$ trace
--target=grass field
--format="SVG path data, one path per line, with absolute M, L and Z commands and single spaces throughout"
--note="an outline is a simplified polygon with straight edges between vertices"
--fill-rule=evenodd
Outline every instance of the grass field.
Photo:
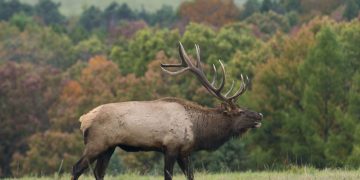
M 221 173 L 217 174 L 205 173 L 199 173 L 195 174 L 195 179 L 200 180 L 249 180 L 247 179 L 256 180 L 360 180 L 360 170 L 332 170 L 328 169 L 322 170 L 317 170 L 309 168 L 301 168 L 292 170 L 279 172 L 250 172 L 228 173 Z M 135 174 L 123 174 L 125 175 L 113 176 L 106 176 L 105 179 L 110 180 L 125 179 L 148 180 L 161 180 L 164 178 L 161 176 L 142 176 Z M 41 180 L 62 179 L 70 179 L 70 175 L 64 175 L 59 178 L 57 176 L 49 177 L 41 177 L 43 178 L 35 177 L 28 177 L 20 178 L 20 180 L 33 180 L 37 179 Z M 183 180 L 186 178 L 181 174 L 176 174 L 173 180 Z M 83 176 L 79 179 L 88 180 L 94 179 L 90 176 Z
M 162 5 L 170 5 L 174 7 L 175 10 L 178 6 L 182 2 L 187 0 L 75 0 L 77 1 L 71 0 L 52 0 L 55 2 L 60 2 L 61 4 L 60 10 L 63 14 L 68 16 L 71 15 L 77 15 L 81 13 L 84 8 L 93 5 L 97 6 L 103 9 L 109 5 L 110 3 L 114 1 L 120 4 L 125 3 L 127 3 L 131 8 L 140 10 L 142 6 L 143 7 L 147 10 L 152 12 L 158 10 L 156 9 L 160 9 Z M 33 5 L 37 3 L 39 1 L 37 0 L 20 0 L 21 2 L 26 3 Z M 242 4 L 246 0 L 236 0 L 234 1 L 238 4 Z

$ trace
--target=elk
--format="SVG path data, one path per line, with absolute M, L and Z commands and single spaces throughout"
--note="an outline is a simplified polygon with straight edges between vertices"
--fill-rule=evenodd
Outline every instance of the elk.
M 152 101 L 133 101 L 107 104 L 101 105 L 92 110 L 88 113 L 80 117 L 81 126 L 80 128 L 83 133 L 85 146 L 83 155 L 79 161 L 73 166 L 72 179 L 78 179 L 85 169 L 96 160 L 96 165 L 94 171 L 95 179 L 104 179 L 105 171 L 116 146 L 128 152 L 145 151 L 156 151 L 164 153 L 164 180 L 172 180 L 173 168 L 176 161 L 188 180 L 194 180 L 193 171 L 190 164 L 190 156 L 192 152 L 202 150 L 215 150 L 223 144 L 233 137 L 237 137 L 245 133 L 248 129 L 260 127 L 263 115 L 245 108 L 240 108 L 236 103 L 237 98 L 246 91 L 249 80 L 241 75 L 241 84 L 239 90 L 230 96 L 234 86 L 234 80 L 229 91 L 222 93 L 226 80 L 224 64 L 219 60 L 221 66 L 222 78 L 220 85 L 216 86 L 216 68 L 213 64 L 214 76 L 212 82 L 208 81 L 204 73 L 200 59 L 200 49 L 198 45 L 195 45 L 197 54 L 196 63 L 190 59 L 184 49 L 183 45 L 179 43 L 180 64 L 161 64 L 161 67 L 164 72 L 171 75 L 177 75 L 189 71 L 197 77 L 200 82 L 207 90 L 211 94 L 223 102 L 220 107 L 212 108 L 204 107 L 195 103 L 181 99 L 175 98 L 165 98 Z M 171 71 L 166 68 L 181 68 L 176 71 Z

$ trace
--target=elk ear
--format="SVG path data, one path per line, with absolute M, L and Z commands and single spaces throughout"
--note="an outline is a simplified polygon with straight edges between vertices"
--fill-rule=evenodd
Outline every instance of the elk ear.
M 225 112 L 230 112 L 231 111 L 231 107 L 226 103 L 221 103 L 221 109 Z
M 232 106 L 227 103 L 221 103 L 221 108 L 224 114 L 229 115 L 227 116 L 232 116 L 233 115 L 233 111 L 231 107 Z

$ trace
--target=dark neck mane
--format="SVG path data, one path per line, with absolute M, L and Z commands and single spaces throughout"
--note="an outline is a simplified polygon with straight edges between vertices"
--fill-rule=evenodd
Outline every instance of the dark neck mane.
M 210 108 L 204 107 L 192 102 L 181 99 L 175 98 L 164 98 L 160 101 L 175 102 L 180 104 L 184 106 L 184 107 L 188 112 L 191 119 L 193 123 L 193 128 L 195 140 L 195 145 L 194 150 L 213 150 L 217 148 L 229 140 L 233 136 L 232 125 L 232 121 L 231 117 L 227 115 L 219 108 Z

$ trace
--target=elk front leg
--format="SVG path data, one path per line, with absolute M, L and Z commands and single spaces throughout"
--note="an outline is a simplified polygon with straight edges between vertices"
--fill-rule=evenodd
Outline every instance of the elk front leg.
M 191 161 L 190 156 L 186 155 L 182 156 L 179 156 L 177 159 L 177 161 L 182 171 L 185 175 L 188 180 L 193 180 L 194 178 L 193 171 L 191 165 Z
M 164 179 L 167 180 L 172 180 L 173 170 L 174 165 L 177 158 L 177 154 L 176 153 L 166 152 L 165 155 L 164 162 L 165 160 L 164 171 Z

